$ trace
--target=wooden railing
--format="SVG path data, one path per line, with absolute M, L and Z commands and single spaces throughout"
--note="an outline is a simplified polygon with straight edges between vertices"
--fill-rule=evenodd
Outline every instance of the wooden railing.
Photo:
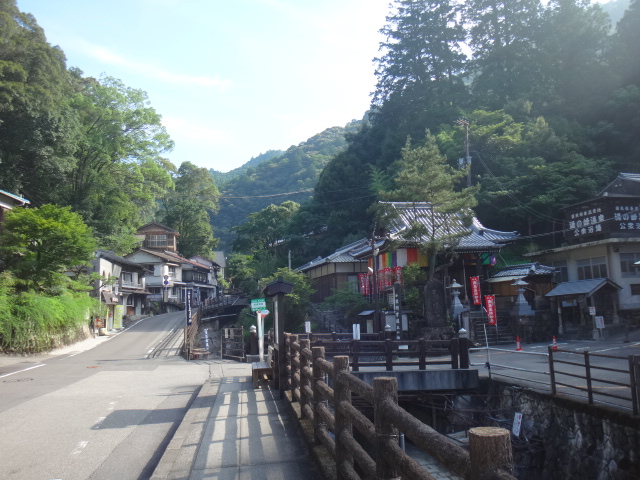
M 401 449 L 398 440 L 398 433 L 402 432 L 417 446 L 434 457 L 452 471 L 465 478 L 473 478 L 515 480 L 508 471 L 513 469 L 509 431 L 503 429 L 487 428 L 470 429 L 469 434 L 470 450 L 468 451 L 423 423 L 398 406 L 397 379 L 390 377 L 375 378 L 371 386 L 349 373 L 349 356 L 335 356 L 332 363 L 325 359 L 325 347 L 311 347 L 311 341 L 286 334 L 286 386 L 291 390 L 293 400 L 299 403 L 302 417 L 312 421 L 315 440 L 325 447 L 335 461 L 338 479 L 383 479 L 402 478 L 422 480 L 433 480 L 432 476 Z M 371 404 L 374 412 L 373 422 L 352 405 L 352 394 Z M 354 428 L 358 431 L 368 444 L 362 445 L 354 435 Z

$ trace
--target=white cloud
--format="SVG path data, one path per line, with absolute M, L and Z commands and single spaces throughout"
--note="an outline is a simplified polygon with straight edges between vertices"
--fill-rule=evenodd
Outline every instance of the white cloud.
M 203 141 L 210 144 L 225 144 L 229 142 L 230 134 L 225 131 L 204 123 L 195 123 L 190 119 L 168 116 L 170 117 L 163 117 L 162 122 L 171 137 L 178 142 L 181 139 Z
M 121 67 L 152 78 L 168 83 L 184 86 L 191 86 L 217 88 L 221 93 L 231 87 L 231 80 L 223 78 L 218 75 L 213 76 L 191 75 L 178 72 L 173 72 L 162 68 L 156 65 L 131 60 L 111 51 L 107 48 L 84 41 L 79 41 L 75 43 L 78 49 L 95 60 L 110 65 Z

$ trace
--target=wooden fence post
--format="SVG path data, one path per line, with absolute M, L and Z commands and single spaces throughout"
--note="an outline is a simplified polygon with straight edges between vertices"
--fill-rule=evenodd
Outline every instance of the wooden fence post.
M 426 341 L 423 337 L 419 341 L 418 349 L 419 353 L 419 370 L 426 370 Z
M 325 351 L 324 347 L 312 347 L 313 361 L 313 383 L 312 388 L 313 392 L 314 430 L 315 439 L 321 438 L 321 430 L 326 428 L 319 411 L 316 407 L 322 400 L 322 395 L 318 387 L 318 381 L 324 381 L 324 374 L 321 368 L 316 365 L 316 360 L 320 358 L 324 359 L 325 355 Z
M 338 379 L 338 374 L 342 372 L 349 372 L 349 356 L 335 356 L 333 363 L 334 393 L 335 427 L 335 441 L 336 463 L 337 476 L 338 480 L 346 480 L 347 478 L 345 466 L 353 467 L 353 459 L 343 442 L 343 434 L 352 435 L 353 431 L 352 425 L 347 414 L 346 416 L 340 406 L 340 402 L 346 402 L 351 404 L 351 392 L 347 385 Z
M 584 356 L 585 368 L 587 387 L 588 401 L 589 405 L 594 403 L 593 398 L 592 377 L 591 374 L 590 363 L 589 352 L 588 350 L 584 350 L 583 354 Z
M 299 376 L 299 367 L 295 365 L 297 362 L 299 366 L 299 353 L 294 346 L 294 343 L 298 342 L 298 335 L 290 334 L 288 338 L 289 338 L 289 348 L 288 346 L 290 367 L 289 372 L 289 388 L 294 392 L 299 385 L 294 377 L 297 372 Z M 293 398 L 294 402 L 296 400 L 295 395 Z M 298 358 L 298 362 L 294 361 Z
M 550 380 L 551 394 L 556 396 L 557 390 L 556 392 L 555 372 L 554 368 L 553 353 L 554 351 L 551 345 L 548 348 L 548 354 L 549 372 Z
M 375 432 L 376 430 L 375 450 L 376 472 L 377 480 L 385 480 L 398 478 L 398 472 L 385 459 L 389 457 L 386 455 L 384 446 L 387 441 L 393 439 L 397 441 L 397 430 L 391 422 L 387 421 L 384 412 L 384 404 L 389 400 L 396 404 L 398 403 L 397 384 L 397 379 L 394 377 L 378 377 L 373 379 L 373 400 Z
M 481 480 L 493 472 L 499 470 L 503 470 L 511 474 L 513 473 L 513 459 L 512 454 L 510 432 L 506 429 L 495 427 L 476 427 L 469 430 L 469 440 L 471 471 L 471 480 Z
M 459 360 L 460 342 L 460 338 L 452 338 L 450 342 L 451 361 L 451 365 L 452 369 L 459 369 Z
M 352 353 L 353 357 L 352 364 L 352 370 L 355 371 L 359 371 L 359 362 L 360 344 L 360 340 L 353 340 L 352 343 Z
M 300 342 L 300 398 L 301 412 L 302 418 L 306 418 L 305 411 L 305 405 L 310 406 L 310 400 L 306 392 L 306 387 L 310 385 L 310 381 L 308 377 L 304 373 L 307 367 L 309 367 L 309 361 L 306 355 L 303 354 L 303 350 L 310 349 L 310 340 L 306 339 L 302 339 Z
M 640 410 L 640 356 L 633 356 L 632 355 L 628 356 L 629 362 L 630 382 L 632 399 L 632 405 L 633 415 L 638 415 Z

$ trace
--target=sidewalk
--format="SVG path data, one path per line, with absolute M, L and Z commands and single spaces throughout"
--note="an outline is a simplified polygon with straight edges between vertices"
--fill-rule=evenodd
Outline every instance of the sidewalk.
M 284 400 L 277 398 L 279 392 L 268 389 L 254 389 L 251 383 L 251 364 L 237 364 L 244 367 L 238 376 L 208 379 L 175 434 L 154 472 L 152 480 L 204 479 L 237 480 L 261 479 L 270 480 L 317 480 L 321 478 L 316 467 L 310 459 L 302 436 Z

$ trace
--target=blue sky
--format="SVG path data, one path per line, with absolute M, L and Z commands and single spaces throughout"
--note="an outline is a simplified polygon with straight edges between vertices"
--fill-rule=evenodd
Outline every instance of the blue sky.
M 87 76 L 98 77 L 103 74 L 121 79 L 127 86 L 147 91 L 152 107 L 163 116 L 163 123 L 177 146 L 167 157 L 177 166 L 185 160 L 199 166 L 224 171 L 239 167 L 251 158 L 271 149 L 286 149 L 329 127 L 344 125 L 353 119 L 360 119 L 368 108 L 375 83 L 373 58 L 377 55 L 381 37 L 378 31 L 384 24 L 389 0 L 60 0 L 16 0 L 19 10 L 33 14 L 51 44 L 60 46 L 67 56 L 67 66 L 80 68 Z

